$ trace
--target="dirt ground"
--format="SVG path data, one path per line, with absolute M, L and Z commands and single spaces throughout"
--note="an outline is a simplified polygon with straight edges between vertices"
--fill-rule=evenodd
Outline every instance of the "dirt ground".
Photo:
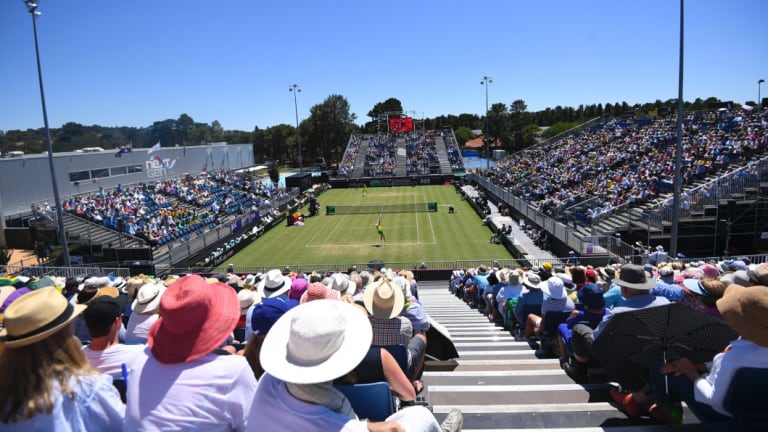
M 14 249 L 12 254 L 11 261 L 7 264 L 13 266 L 32 265 L 37 265 L 37 258 L 33 250 L 26 250 Z

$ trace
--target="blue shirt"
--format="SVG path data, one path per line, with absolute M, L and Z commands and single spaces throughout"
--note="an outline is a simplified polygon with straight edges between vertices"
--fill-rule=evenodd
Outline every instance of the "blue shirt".
M 51 396 L 53 407 L 51 413 L 40 412 L 30 418 L 8 424 L 0 423 L 0 430 L 5 432 L 22 431 L 122 431 L 125 412 L 125 407 L 116 388 L 112 385 L 112 378 L 106 375 L 92 375 L 78 376 L 70 378 L 69 385 L 75 394 L 74 398 L 62 394 L 59 388 L 54 388 Z

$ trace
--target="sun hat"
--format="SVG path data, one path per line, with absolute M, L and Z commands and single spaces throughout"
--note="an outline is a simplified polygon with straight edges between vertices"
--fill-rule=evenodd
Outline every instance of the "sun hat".
M 596 279 L 597 277 L 597 273 L 594 269 L 590 268 L 587 268 L 585 271 L 585 277 L 589 279 Z
M 520 272 L 515 270 L 516 271 L 511 271 L 508 276 L 509 281 L 509 285 L 514 286 L 518 286 L 522 284 L 522 281 Z
M 508 284 L 509 282 L 509 278 L 511 271 L 509 268 L 502 268 L 495 273 L 497 278 L 501 284 Z
M 587 307 L 591 309 L 601 309 L 605 307 L 605 300 L 601 289 L 596 283 L 587 283 L 578 291 L 577 298 Z
M 3 300 L 0 306 L 0 313 L 4 312 L 8 307 L 12 303 L 17 300 L 21 296 L 30 292 L 31 291 L 28 287 L 23 287 L 15 289 L 11 287 L 11 291 L 9 295 Z
M 536 289 L 541 289 L 543 284 L 539 275 L 531 271 L 525 273 L 523 277 L 523 285 L 529 288 Z
M 289 299 L 289 301 L 279 297 L 266 299 L 260 303 L 255 305 L 252 314 L 251 321 L 251 325 L 254 335 L 266 335 L 277 320 L 286 312 L 294 307 L 299 305 L 298 301 Z
M 339 300 L 340 296 L 339 292 L 330 288 L 327 286 L 319 282 L 312 282 L 300 297 L 300 303 L 304 303 L 312 301 L 324 299 L 333 300 Z
M 478 273 L 481 274 L 488 274 L 489 270 L 487 266 L 485 265 L 480 265 L 477 269 Z
M 260 363 L 265 371 L 276 378 L 286 382 L 298 384 L 311 384 L 327 382 L 344 375 L 356 367 L 368 352 L 372 339 L 372 330 L 369 320 L 353 304 L 329 300 L 321 300 L 307 303 L 291 309 L 284 313 L 275 323 L 267 334 L 260 354 Z
M 267 274 L 263 276 L 257 287 L 257 290 L 263 298 L 269 298 L 281 295 L 286 293 L 289 291 L 292 284 L 291 278 L 286 276 L 278 269 L 272 269 L 267 272 Z
M 599 267 L 598 272 L 603 279 L 607 282 L 611 282 L 615 277 L 615 268 L 611 265 L 610 265 L 603 267 Z
M 253 274 L 247 274 L 243 280 L 243 287 L 246 288 L 253 288 L 256 283 L 257 275 Z
M 544 270 L 551 271 L 553 267 L 552 263 L 548 262 L 543 262 L 542 265 L 542 267 Z
M 554 299 L 561 299 L 566 296 L 563 282 L 560 278 L 552 276 L 543 285 L 541 289 L 546 294 L 550 297 Z
M 702 296 L 711 297 L 711 295 L 702 285 L 700 279 L 690 278 L 692 279 L 687 279 L 683 280 L 683 286 L 688 290 L 694 293 Z
M 77 294 L 77 303 L 87 305 L 88 303 L 101 296 L 117 297 L 121 293 L 117 289 L 113 287 L 108 287 L 96 288 L 92 285 L 85 288 Z
M 331 276 L 331 280 L 328 286 L 332 289 L 339 292 L 341 296 L 346 295 L 353 295 L 356 291 L 356 285 L 354 282 L 350 281 L 348 277 L 341 273 L 336 273 Z
M 47 287 L 56 287 L 56 285 L 52 278 L 48 277 L 44 277 L 44 278 L 32 280 L 28 281 L 26 285 L 30 290 L 35 290 Z
M 290 288 L 288 296 L 291 300 L 292 299 L 299 301 L 304 292 L 306 291 L 309 285 L 309 281 L 304 278 L 300 278 L 296 277 L 292 282 L 291 288 Z
M 128 303 L 128 297 L 120 295 L 116 297 L 102 296 L 90 302 L 83 313 L 83 318 L 89 328 L 107 328 L 113 324 L 116 318 L 122 316 Z
M 645 271 L 642 266 L 631 264 L 626 264 L 621 267 L 619 277 L 613 281 L 617 285 L 632 289 L 643 290 L 649 290 L 656 286 L 656 282 L 647 276 Z
M 745 287 L 737 285 L 729 285 L 723 297 L 716 301 L 716 305 L 722 316 L 729 325 L 742 337 L 762 346 L 768 347 L 768 287 L 762 286 Z
M 0 305 L 2 305 L 5 300 L 13 293 L 16 291 L 16 288 L 10 285 L 6 285 L 4 286 L 0 286 Z
M 199 275 L 188 275 L 181 278 L 167 288 L 160 301 L 160 316 L 148 331 L 148 344 L 153 355 L 160 362 L 166 364 L 180 363 L 195 360 L 210 353 L 224 342 L 234 329 L 240 316 L 240 308 L 235 291 L 224 283 L 209 283 Z
M 720 274 L 716 266 L 715 266 L 711 264 L 707 264 L 706 263 L 699 266 L 699 268 L 703 273 L 706 277 L 708 277 L 716 279 L 718 278 Z
M 254 291 L 247 289 L 242 289 L 237 292 L 237 296 L 240 307 L 240 315 L 245 315 L 251 306 L 258 301 L 258 293 Z
M 161 298 L 166 289 L 165 285 L 154 283 L 145 283 L 138 291 L 136 298 L 132 304 L 132 312 L 140 314 L 154 313 L 159 307 Z
M 8 306 L 4 313 L 4 329 L 0 330 L 0 339 L 5 339 L 5 348 L 23 347 L 44 339 L 65 327 L 77 316 L 85 310 L 86 306 L 70 303 L 55 287 L 48 287 L 26 293 Z
M 675 273 L 674 269 L 670 266 L 664 266 L 658 269 L 659 278 L 668 283 L 673 283 L 674 279 Z
M 402 290 L 397 287 L 393 286 L 392 282 L 382 279 L 366 287 L 363 300 L 366 308 L 370 314 L 379 319 L 390 319 L 399 315 L 404 306 L 404 298 Z
M 762 263 L 746 271 L 748 275 L 753 282 L 768 286 L 768 264 Z
M 145 278 L 137 277 L 131 277 L 126 281 L 125 291 L 128 295 L 131 300 L 135 299 L 138 292 L 141 287 L 147 283 Z

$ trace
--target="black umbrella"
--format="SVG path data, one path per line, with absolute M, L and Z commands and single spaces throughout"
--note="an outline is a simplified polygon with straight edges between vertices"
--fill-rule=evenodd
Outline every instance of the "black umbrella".
M 381 270 L 385 265 L 384 261 L 380 259 L 374 259 L 368 262 L 368 268 L 374 270 Z
M 431 358 L 439 360 L 449 360 L 459 358 L 459 355 L 448 331 L 448 330 L 430 317 L 429 319 L 430 327 L 426 333 L 427 341 L 427 345 L 426 354 Z
M 638 367 L 644 368 L 655 362 L 670 362 L 687 356 L 693 363 L 701 363 L 711 361 L 714 355 L 722 351 L 738 334 L 723 320 L 704 314 L 684 305 L 675 303 L 668 305 L 615 314 L 591 347 L 592 354 L 599 360 L 607 375 L 622 383 L 622 377 L 636 376 Z

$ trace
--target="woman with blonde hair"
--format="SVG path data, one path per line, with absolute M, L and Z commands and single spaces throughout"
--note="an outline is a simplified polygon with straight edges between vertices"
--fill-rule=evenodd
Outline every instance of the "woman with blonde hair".
M 0 333 L 0 338 L 4 340 L 5 350 L 0 360 L 0 373 L 5 379 L 0 380 L 0 428 L 4 431 L 70 430 L 75 431 L 106 430 L 122 430 L 125 408 L 116 389 L 111 382 L 111 377 L 101 374 L 90 366 L 82 350 L 82 345 L 74 335 L 72 320 L 85 310 L 85 305 L 73 305 L 52 286 L 28 293 L 17 300 L 6 309 L 4 319 L 5 327 Z

